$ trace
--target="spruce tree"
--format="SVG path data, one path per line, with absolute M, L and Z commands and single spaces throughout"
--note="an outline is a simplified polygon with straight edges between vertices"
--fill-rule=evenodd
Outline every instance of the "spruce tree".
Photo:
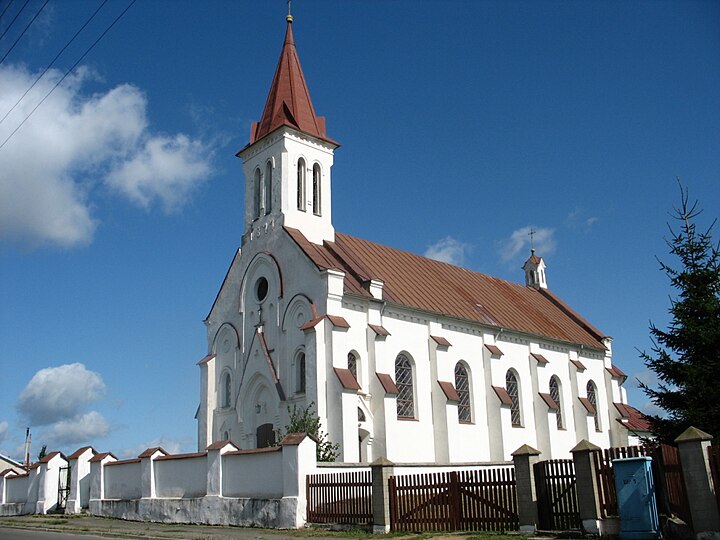
M 670 313 L 671 321 L 667 329 L 663 330 L 650 323 L 650 333 L 653 343 L 650 353 L 640 352 L 645 365 L 657 375 L 659 382 L 656 390 L 640 382 L 642 389 L 656 405 L 665 411 L 666 415 L 649 416 L 653 434 L 662 442 L 670 443 L 688 427 L 694 426 L 720 439 L 720 246 L 712 241 L 713 222 L 705 232 L 698 232 L 695 221 L 700 212 L 697 201 L 689 205 L 687 190 L 680 184 L 681 202 L 672 215 L 679 223 L 679 230 L 669 224 L 670 238 L 666 240 L 672 254 L 680 260 L 677 267 L 658 261 L 677 294 L 671 301 Z

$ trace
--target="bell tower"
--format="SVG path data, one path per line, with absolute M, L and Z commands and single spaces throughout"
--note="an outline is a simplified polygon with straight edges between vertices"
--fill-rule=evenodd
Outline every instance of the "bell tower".
M 531 250 L 531 256 L 527 259 L 522 268 L 525 272 L 526 285 L 538 289 L 548 289 L 547 284 L 545 270 L 546 266 L 542 258 L 537 256 L 533 247 Z
M 293 17 L 288 13 L 285 38 L 278 63 L 260 121 L 252 124 L 249 144 L 237 154 L 243 161 L 245 179 L 244 244 L 272 229 L 284 226 L 300 230 L 310 242 L 321 244 L 325 241 L 335 241 L 331 217 L 331 170 L 335 148 L 340 146 L 326 135 L 325 118 L 315 114 L 296 49 L 292 29 Z

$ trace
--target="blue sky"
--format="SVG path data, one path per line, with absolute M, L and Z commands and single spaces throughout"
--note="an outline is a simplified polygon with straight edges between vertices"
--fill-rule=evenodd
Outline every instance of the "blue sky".
M 720 211 L 720 3 L 693 1 L 614 2 L 486 1 L 294 1 L 294 35 L 316 111 L 327 118 L 329 136 L 340 142 L 333 170 L 333 218 L 336 230 L 421 254 L 425 253 L 512 281 L 523 281 L 521 266 L 529 251 L 527 229 L 536 228 L 536 249 L 546 259 L 549 287 L 613 339 L 615 363 L 628 374 L 648 377 L 635 349 L 649 348 L 648 322 L 666 325 L 671 290 L 654 257 L 671 262 L 664 242 L 671 209 L 679 202 L 676 175 L 705 209 L 699 224 L 707 226 Z M 259 120 L 283 40 L 285 0 L 170 2 L 148 0 L 135 3 L 0 150 L 0 452 L 20 458 L 25 426 L 32 425 L 35 456 L 41 444 L 69 452 L 84 444 L 130 457 L 157 443 L 174 452 L 196 448 L 195 412 L 199 399 L 199 360 L 208 350 L 203 323 L 242 236 L 243 175 L 235 152 L 248 143 L 250 122 Z M 51 1 L 0 65 L 0 117 L 5 114 L 99 5 L 100 1 Z M 110 0 L 0 126 L 0 144 L 131 1 Z M 0 57 L 4 56 L 43 2 L 33 0 L 9 27 L 22 2 L 14 2 L 0 20 Z M 645 397 L 627 382 L 632 404 L 645 409 Z

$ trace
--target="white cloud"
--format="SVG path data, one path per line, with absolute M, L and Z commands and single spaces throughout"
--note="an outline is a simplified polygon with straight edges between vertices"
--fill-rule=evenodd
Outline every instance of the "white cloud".
M 4 442 L 6 440 L 8 433 L 8 422 L 6 421 L 1 421 L 0 424 L 0 444 Z
M 187 136 L 180 134 L 173 137 L 155 137 L 146 141 L 145 146 L 130 159 L 109 174 L 107 180 L 110 185 L 138 204 L 146 208 L 156 199 L 161 202 L 166 211 L 173 211 L 183 205 L 195 187 L 209 174 L 210 168 L 205 159 L 206 150 L 199 142 L 191 140 Z
M 533 244 L 539 256 L 545 256 L 555 251 L 557 245 L 554 236 L 555 230 L 551 228 L 545 228 L 529 225 L 516 230 L 505 240 L 501 243 L 500 256 L 504 262 L 512 262 L 522 251 L 526 251 L 529 256 L 530 246 L 530 232 L 534 230 L 533 239 Z
M 107 435 L 110 428 L 109 424 L 99 412 L 95 411 L 78 415 L 71 419 L 61 420 L 53 424 L 52 428 L 45 436 L 51 446 L 58 446 L 87 443 Z
M 428 247 L 424 254 L 425 257 L 455 265 L 464 265 L 465 257 L 470 248 L 470 246 L 451 237 L 447 236 Z
M 81 412 L 82 407 L 101 398 L 105 391 L 105 385 L 99 373 L 87 370 L 82 363 L 75 363 L 55 367 L 45 368 L 38 371 L 30 381 L 20 395 L 17 406 L 19 412 L 29 420 L 32 425 L 45 425 L 76 418 Z
M 587 211 L 583 208 L 577 207 L 569 213 L 566 219 L 566 224 L 572 228 L 581 227 L 588 229 L 598 222 L 600 218 L 593 216 L 587 216 Z
M 98 183 L 107 182 L 121 195 L 144 207 L 157 201 L 167 209 L 176 209 L 187 199 L 192 190 L 210 172 L 209 157 L 201 143 L 181 134 L 173 136 L 155 136 L 148 130 L 147 99 L 138 88 L 125 83 L 103 93 L 88 95 L 82 89 L 94 77 L 88 69 L 79 69 L 59 86 L 0 150 L 0 239 L 32 246 L 47 244 L 62 246 L 72 246 L 91 242 L 98 223 L 91 198 Z M 0 125 L 0 145 L 61 78 L 60 71 L 50 70 Z M 37 76 L 21 67 L 3 64 L 0 68 L 0 116 L 11 108 Z

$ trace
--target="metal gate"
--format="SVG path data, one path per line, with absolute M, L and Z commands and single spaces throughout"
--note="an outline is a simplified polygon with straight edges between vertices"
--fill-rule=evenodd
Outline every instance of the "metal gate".
M 539 529 L 551 531 L 581 529 L 581 521 L 578 507 L 576 478 L 573 460 L 567 460 L 550 460 L 538 462 L 534 466 L 537 498 Z
M 58 495 L 56 511 L 61 512 L 65 510 L 69 495 L 71 483 L 71 468 L 68 466 L 59 468 L 58 487 Z

